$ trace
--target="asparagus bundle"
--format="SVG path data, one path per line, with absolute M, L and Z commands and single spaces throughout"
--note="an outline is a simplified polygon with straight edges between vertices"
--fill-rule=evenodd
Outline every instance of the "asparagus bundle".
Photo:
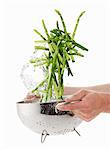
M 66 27 L 64 20 L 60 12 L 61 11 L 55 10 L 55 11 L 58 15 L 60 18 L 63 28 L 62 30 L 59 26 L 59 22 L 57 20 L 56 23 L 56 28 L 55 28 L 49 32 L 45 24 L 44 20 L 42 20 L 42 24 L 46 35 L 46 37 L 41 34 L 38 30 L 34 29 L 35 33 L 39 35 L 42 39 L 42 40 L 35 41 L 36 45 L 35 46 L 35 52 L 40 50 L 43 51 L 43 56 L 39 58 L 31 59 L 30 62 L 36 67 L 40 66 L 44 68 L 45 70 L 45 79 L 38 85 L 36 87 L 32 92 L 37 93 L 39 93 L 40 86 L 41 87 L 45 85 L 46 82 L 45 90 L 40 91 L 42 93 L 43 99 L 43 100 L 48 101 L 53 97 L 53 93 L 55 93 L 55 98 L 58 99 L 62 99 L 63 94 L 64 90 L 64 71 L 67 70 L 68 74 L 68 76 L 73 76 L 73 74 L 69 63 L 71 60 L 74 64 L 75 60 L 74 56 L 78 56 L 83 57 L 85 56 L 78 50 L 88 51 L 88 49 L 83 46 L 74 40 L 76 32 L 81 16 L 85 13 L 85 11 L 80 14 L 77 20 L 74 30 L 72 34 L 68 33 Z M 44 42 L 45 44 L 47 46 L 44 46 Z

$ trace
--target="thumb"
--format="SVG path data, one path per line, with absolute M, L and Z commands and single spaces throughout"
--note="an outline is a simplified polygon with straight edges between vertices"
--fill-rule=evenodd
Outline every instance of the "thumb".
M 70 102 L 80 100 L 85 96 L 87 96 L 85 95 L 89 92 L 86 90 L 81 90 L 77 92 L 70 97 L 65 99 L 66 102 Z
M 81 102 L 70 103 L 70 104 L 65 105 L 65 103 L 60 103 L 56 105 L 56 108 L 63 111 L 69 111 L 76 110 L 84 108 L 84 104 L 81 100 Z

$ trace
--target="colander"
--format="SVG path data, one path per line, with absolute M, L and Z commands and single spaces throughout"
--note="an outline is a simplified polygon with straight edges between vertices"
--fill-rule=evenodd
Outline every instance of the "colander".
M 51 115 L 41 114 L 40 106 L 40 102 L 36 101 L 32 102 L 30 102 L 21 101 L 16 103 L 17 107 L 17 112 L 20 119 L 24 125 L 33 131 L 37 133 L 41 134 L 41 142 L 45 142 L 44 141 L 47 135 L 55 135 L 64 134 L 68 132 L 74 131 L 75 130 L 77 132 L 75 129 L 82 121 L 81 119 L 74 115 L 75 116 L 71 116 L 67 114 L 63 115 Z

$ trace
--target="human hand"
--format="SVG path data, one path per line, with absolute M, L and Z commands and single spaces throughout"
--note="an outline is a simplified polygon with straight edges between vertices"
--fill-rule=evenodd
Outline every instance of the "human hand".
M 105 111 L 108 104 L 108 101 L 106 98 L 106 94 L 105 93 L 97 92 L 90 90 L 80 90 L 69 98 L 65 99 L 65 102 L 71 102 L 66 104 L 65 103 L 61 103 L 56 106 L 56 108 L 63 111 L 63 110 L 66 111 L 71 111 L 75 114 L 82 119 L 86 121 L 90 121 L 94 118 L 99 114 L 100 114 L 100 113 Z M 75 101 L 77 100 L 82 100 L 80 101 Z M 110 97 L 110 94 L 109 97 L 109 98 L 110 101 Z M 110 104 L 109 100 L 109 102 L 109 106 Z
M 30 92 L 29 91 L 24 99 L 24 101 L 31 101 L 31 102 L 40 98 L 40 96 L 36 96 L 34 93 Z

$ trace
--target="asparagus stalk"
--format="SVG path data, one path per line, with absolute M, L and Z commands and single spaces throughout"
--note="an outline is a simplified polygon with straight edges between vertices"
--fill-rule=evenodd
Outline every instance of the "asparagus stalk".
M 76 33 L 76 29 L 77 30 L 80 19 L 83 15 L 85 12 L 84 10 L 83 13 L 82 11 L 78 18 L 73 32 L 72 37 L 74 39 Z

